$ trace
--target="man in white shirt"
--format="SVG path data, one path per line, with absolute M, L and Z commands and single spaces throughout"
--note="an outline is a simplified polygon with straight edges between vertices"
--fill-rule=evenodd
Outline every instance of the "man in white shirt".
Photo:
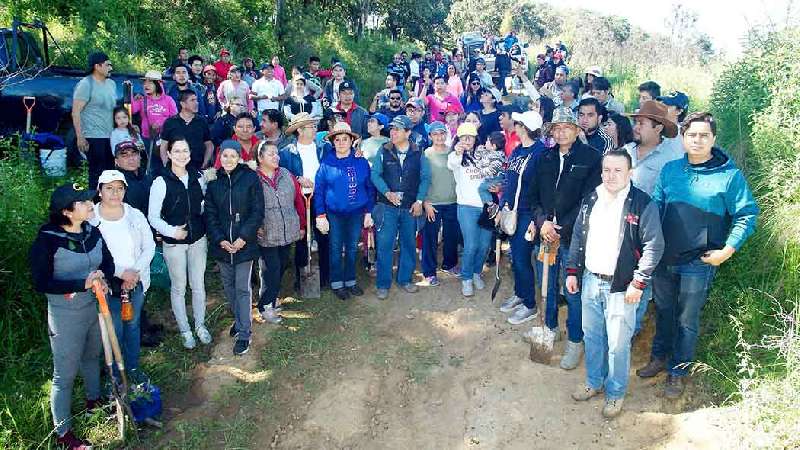
M 257 110 L 260 114 L 267 109 L 280 110 L 280 102 L 286 98 L 285 89 L 283 85 L 274 75 L 274 65 L 267 63 L 261 66 L 262 77 L 255 81 L 251 88 L 251 99 L 257 102 Z
M 571 396 L 577 401 L 585 401 L 605 391 L 605 405 L 601 413 L 606 419 L 620 415 L 627 387 L 630 364 L 630 350 L 635 321 L 636 308 L 663 253 L 664 244 L 658 207 L 647 194 L 631 184 L 632 166 L 630 155 L 623 150 L 614 150 L 605 154 L 602 161 L 602 184 L 584 198 L 574 226 L 566 269 L 567 275 L 565 286 L 570 295 L 581 292 L 582 328 L 584 332 L 586 380 Z

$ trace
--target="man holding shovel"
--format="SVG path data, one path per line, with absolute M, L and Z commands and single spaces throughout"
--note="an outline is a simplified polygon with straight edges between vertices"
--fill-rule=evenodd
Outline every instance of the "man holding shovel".
M 558 248 L 555 259 L 547 258 L 549 272 L 545 310 L 545 325 L 559 337 L 557 299 L 559 280 L 559 269 L 565 266 L 573 225 L 578 215 L 581 199 L 594 190 L 600 183 L 600 153 L 577 139 L 580 130 L 575 116 L 569 107 L 560 107 L 555 110 L 551 124 L 550 132 L 558 145 L 539 154 L 534 161 L 535 175 L 531 184 L 529 196 L 534 217 L 529 226 L 529 234 L 535 237 L 538 227 L 541 240 L 549 249 Z M 568 342 L 560 363 L 561 369 L 572 370 L 580 363 L 583 351 L 583 333 L 581 325 L 581 295 L 566 292 L 568 306 L 567 325 Z M 544 267 L 543 262 L 537 261 L 537 279 L 541 280 Z M 549 256 L 549 251 L 544 253 Z
M 586 383 L 571 395 L 575 401 L 585 401 L 605 391 L 605 405 L 602 411 L 603 417 L 612 418 L 620 414 L 627 386 L 630 361 L 631 338 L 634 330 L 637 306 L 663 253 L 664 245 L 658 208 L 648 195 L 631 184 L 632 162 L 630 155 L 624 150 L 614 150 L 605 154 L 602 161 L 602 184 L 584 198 L 574 226 L 566 269 L 566 289 L 570 295 L 581 293 L 582 311 L 582 326 L 586 351 Z

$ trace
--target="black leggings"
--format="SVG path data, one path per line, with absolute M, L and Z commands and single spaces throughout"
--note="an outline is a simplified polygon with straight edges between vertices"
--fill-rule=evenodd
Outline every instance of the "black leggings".
M 284 273 L 287 267 L 291 244 L 274 247 L 260 247 L 261 254 L 260 269 L 260 277 L 261 283 L 260 298 L 258 304 L 258 310 L 263 312 L 266 305 L 276 306 L 277 297 L 280 291 L 281 283 Z
M 97 184 L 100 174 L 105 170 L 109 170 L 114 168 L 114 159 L 111 152 L 110 143 L 110 139 L 106 138 L 87 138 L 89 146 L 86 155 L 88 162 L 88 180 L 89 184 L 88 189 L 97 189 Z

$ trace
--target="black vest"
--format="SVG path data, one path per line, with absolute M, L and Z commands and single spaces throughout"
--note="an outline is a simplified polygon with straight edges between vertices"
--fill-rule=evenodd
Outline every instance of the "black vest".
M 163 241 L 170 244 L 191 244 L 203 237 L 205 233 L 205 223 L 202 216 L 202 203 L 204 198 L 201 186 L 198 180 L 202 176 L 200 172 L 188 168 L 189 181 L 187 189 L 178 177 L 167 167 L 163 172 L 162 177 L 166 185 L 166 193 L 161 210 L 161 218 L 170 225 L 174 226 L 187 225 L 188 236 L 183 240 L 178 240 L 163 235 Z
M 382 171 L 382 177 L 388 186 L 389 190 L 393 192 L 403 192 L 403 198 L 400 206 L 407 209 L 415 202 L 419 188 L 421 175 L 421 162 L 422 152 L 418 150 L 415 144 L 409 142 L 409 147 L 402 165 L 393 144 L 388 142 L 381 147 L 382 159 L 383 164 Z M 391 204 L 385 196 L 379 194 L 379 201 L 387 204 Z

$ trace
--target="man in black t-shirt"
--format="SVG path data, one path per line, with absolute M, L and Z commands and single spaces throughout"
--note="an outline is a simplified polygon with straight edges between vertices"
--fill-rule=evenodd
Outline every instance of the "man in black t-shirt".
M 160 150 L 162 161 L 166 162 L 169 142 L 179 138 L 185 139 L 189 146 L 191 154 L 191 164 L 200 169 L 204 169 L 210 164 L 214 147 L 211 139 L 210 132 L 207 122 L 197 115 L 198 109 L 198 99 L 194 91 L 181 91 L 179 96 L 180 110 L 179 114 L 166 120 L 162 128 Z

